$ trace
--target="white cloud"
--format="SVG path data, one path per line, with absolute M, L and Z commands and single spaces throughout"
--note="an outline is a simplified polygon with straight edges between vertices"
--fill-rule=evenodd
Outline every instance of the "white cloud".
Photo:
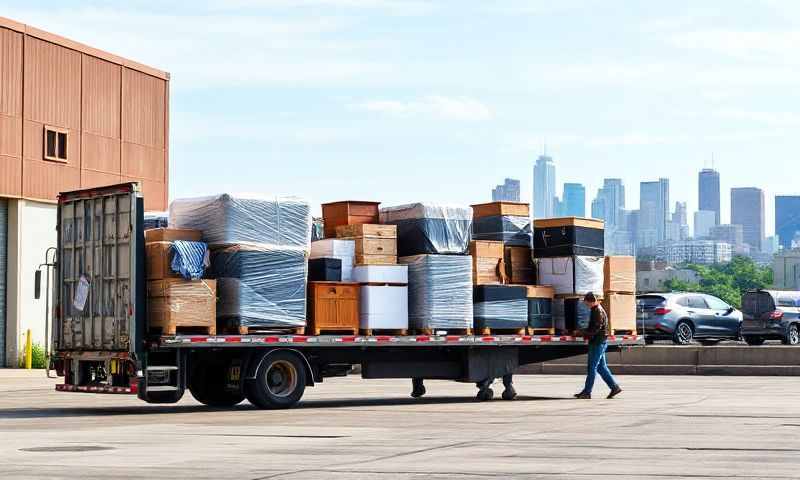
M 446 119 L 468 121 L 478 121 L 487 120 L 493 117 L 492 109 L 480 101 L 464 97 L 452 97 L 437 95 L 433 95 L 411 100 L 372 100 L 353 105 L 358 109 L 395 116 L 405 117 L 428 116 Z
M 797 63 L 796 46 L 800 41 L 800 31 L 751 31 L 711 29 L 674 33 L 668 37 L 669 43 L 680 48 L 710 51 L 729 56 L 756 59 L 776 60 L 771 56 Z

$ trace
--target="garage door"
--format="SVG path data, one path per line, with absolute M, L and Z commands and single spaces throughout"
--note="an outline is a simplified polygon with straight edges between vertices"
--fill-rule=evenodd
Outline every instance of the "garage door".
M 5 340 L 6 334 L 6 292 L 7 270 L 8 219 L 8 200 L 0 198 L 0 367 L 6 366 L 6 344 Z

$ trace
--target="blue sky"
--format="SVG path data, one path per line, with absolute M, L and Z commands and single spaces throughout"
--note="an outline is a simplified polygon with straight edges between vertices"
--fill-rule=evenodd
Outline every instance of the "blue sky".
M 224 191 L 301 195 L 316 203 L 344 199 L 378 200 L 388 204 L 422 200 L 461 203 L 488 201 L 491 188 L 507 176 L 521 179 L 523 198 L 530 199 L 532 166 L 544 143 L 557 164 L 558 189 L 565 180 L 585 183 L 590 201 L 605 176 L 624 178 L 629 208 L 638 206 L 638 182 L 665 176 L 671 179 L 671 200 L 687 201 L 691 213 L 697 206 L 697 171 L 714 157 L 722 179 L 723 221 L 728 221 L 729 187 L 760 186 L 767 194 L 767 232 L 773 231 L 773 194 L 800 194 L 800 183 L 788 171 L 797 165 L 800 85 L 800 2 L 790 1 L 533 1 L 257 0 L 148 2 L 6 0 L 0 14 L 171 72 L 171 198 Z

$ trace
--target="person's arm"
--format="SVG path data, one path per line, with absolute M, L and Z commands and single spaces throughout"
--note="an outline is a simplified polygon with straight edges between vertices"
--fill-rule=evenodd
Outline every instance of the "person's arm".
M 583 333 L 588 336 L 592 336 L 599 332 L 601 326 L 600 315 L 599 309 L 594 308 L 591 310 L 589 323 L 586 329 L 583 330 Z

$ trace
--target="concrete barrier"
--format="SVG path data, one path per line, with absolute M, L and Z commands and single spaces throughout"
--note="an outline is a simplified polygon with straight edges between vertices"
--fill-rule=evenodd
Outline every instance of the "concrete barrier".
M 745 346 L 692 346 L 652 345 L 650 346 L 625 347 L 617 352 L 609 352 L 607 358 L 612 372 L 623 375 L 727 375 L 750 376 L 800 376 L 800 347 L 771 345 L 755 347 Z M 582 355 L 539 364 L 533 364 L 522 367 L 519 373 L 526 374 L 586 374 L 586 355 Z

